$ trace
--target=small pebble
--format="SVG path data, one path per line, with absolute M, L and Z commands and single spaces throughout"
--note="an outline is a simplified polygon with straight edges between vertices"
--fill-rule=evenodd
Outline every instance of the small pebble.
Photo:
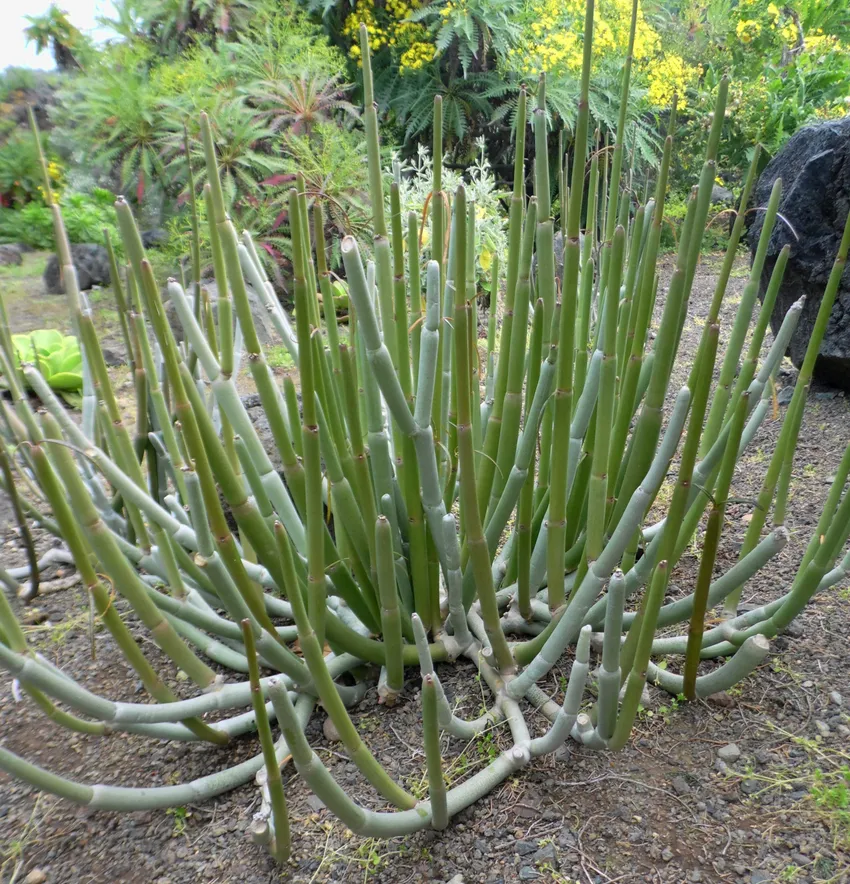
M 793 638 L 801 638 L 805 632 L 798 620 L 794 620 L 784 629 L 783 634 Z
M 36 868 L 29 872 L 23 880 L 23 884 L 44 884 L 47 880 L 47 875 L 43 870 Z
M 837 691 L 832 691 L 829 695 L 829 699 L 831 703 L 837 706 L 841 707 L 843 704 L 843 698 L 841 694 Z
M 690 793 L 691 789 L 686 779 L 681 776 L 675 776 L 671 782 L 671 786 L 676 793 L 680 795 L 685 795 Z
M 708 703 L 725 708 L 730 708 L 735 706 L 735 701 L 727 692 L 719 692 L 710 695 L 706 698 Z
M 532 859 L 536 865 L 541 865 L 547 863 L 553 866 L 557 866 L 557 854 L 554 845 L 550 843 L 551 844 L 545 845 L 534 853 Z
M 760 786 L 757 780 L 751 779 L 744 779 L 741 784 L 741 791 L 749 795 L 753 794 L 759 790 Z
M 831 734 L 831 730 L 829 726 L 825 722 L 820 720 L 816 720 L 815 725 L 818 731 L 821 736 L 826 737 Z
M 49 613 L 42 609 L 34 607 L 26 610 L 22 618 L 21 618 L 24 625 L 36 625 L 42 623 L 48 619 Z
M 663 849 L 661 855 L 661 859 L 665 862 L 669 862 L 674 858 L 674 854 L 670 847 L 668 846 Z
M 330 742 L 337 742 L 341 739 L 337 730 L 329 716 L 323 723 L 323 732 L 326 739 Z
M 319 813 L 326 807 L 322 801 L 318 796 L 311 794 L 307 799 L 307 804 L 314 812 Z
M 719 759 L 727 763 L 734 763 L 740 758 L 741 752 L 736 743 L 730 743 L 720 748 L 717 753 Z

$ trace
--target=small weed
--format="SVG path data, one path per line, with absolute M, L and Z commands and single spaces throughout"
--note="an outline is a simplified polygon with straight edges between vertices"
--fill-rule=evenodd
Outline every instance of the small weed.
M 0 279 L 7 280 L 27 279 L 37 275 L 30 263 L 26 261 L 20 265 L 8 265 L 0 267 Z
M 367 715 L 358 720 L 359 726 L 365 733 L 371 733 L 377 730 L 381 727 L 381 721 L 377 716 Z
M 86 297 L 90 305 L 99 305 L 111 299 L 111 293 L 109 289 L 97 288 L 89 291 Z
M 402 855 L 407 849 L 402 843 L 398 849 L 389 849 L 390 842 L 374 838 L 359 839 L 348 829 L 344 830 L 343 837 L 353 841 L 347 848 L 329 848 L 329 840 L 335 828 L 330 824 L 325 824 L 323 828 L 327 836 L 325 851 L 311 881 L 317 881 L 320 874 L 325 873 L 338 864 L 344 864 L 347 868 L 344 880 L 355 880 L 354 876 L 347 873 L 353 868 L 362 872 L 362 878 L 357 877 L 365 883 L 387 865 L 390 857 Z
M 89 631 L 92 625 L 92 618 L 89 610 L 84 609 L 74 616 L 70 616 L 56 624 L 46 621 L 39 624 L 29 625 L 24 627 L 25 634 L 34 636 L 44 636 L 53 644 L 59 646 L 63 645 L 71 634 L 76 631 Z M 99 616 L 94 617 L 94 632 L 100 631 L 102 627 Z
M 758 464 L 763 463 L 766 459 L 766 455 L 764 451 L 761 447 L 757 447 L 753 453 L 749 455 L 746 459 L 747 463 Z
M 783 674 L 787 676 L 793 681 L 798 684 L 802 682 L 803 676 L 798 672 L 792 669 L 787 663 L 780 659 L 777 658 L 771 661 L 770 666 L 773 672 L 777 674 Z
M 549 862 L 537 863 L 538 870 L 546 875 L 546 880 L 554 884 L 577 884 L 579 883 L 565 876 L 551 865 Z
M 797 736 L 778 728 L 772 729 L 805 751 L 806 759 L 794 768 L 778 769 L 758 773 L 749 768 L 744 772 L 745 779 L 757 781 L 764 786 L 760 791 L 805 792 L 805 796 L 795 805 L 794 816 L 808 825 L 822 827 L 830 832 L 836 856 L 850 856 L 850 754 L 825 747 L 816 740 Z M 838 868 L 833 861 L 822 856 L 814 865 L 827 861 L 829 867 L 818 868 L 817 880 L 847 880 L 843 877 L 850 869 L 843 861 Z M 782 881 L 795 881 L 791 874 L 800 870 L 789 865 L 783 872 Z
M 168 808 L 165 813 L 173 818 L 173 836 L 177 837 L 185 834 L 188 820 L 191 816 L 191 813 L 186 807 L 180 806 L 173 808 Z
M 674 697 L 670 700 L 669 704 L 665 704 L 659 707 L 658 712 L 663 718 L 665 723 L 669 723 L 672 714 L 676 712 L 685 700 L 684 694 L 679 694 L 678 696 Z
M 486 731 L 480 735 L 477 744 L 478 753 L 489 763 L 493 762 L 500 756 L 500 750 L 498 746 L 493 731 Z
M 358 847 L 355 854 L 359 865 L 364 871 L 364 879 L 365 881 L 370 873 L 375 873 L 381 868 L 385 861 L 385 857 L 379 852 L 378 848 L 381 842 L 376 839 L 369 838 L 363 841 Z
M 0 882 L 15 881 L 24 864 L 26 849 L 37 841 L 37 831 L 53 800 L 41 793 L 37 797 L 30 816 L 19 835 L 4 842 L 0 843 Z
M 826 811 L 835 814 L 836 820 L 850 833 L 850 765 L 844 764 L 839 770 L 826 774 L 819 768 L 814 770 L 814 782 L 810 789 L 810 793 L 815 804 Z
M 293 359 L 284 345 L 277 345 L 264 348 L 265 357 L 267 363 L 271 368 L 290 369 L 294 368 L 294 364 Z

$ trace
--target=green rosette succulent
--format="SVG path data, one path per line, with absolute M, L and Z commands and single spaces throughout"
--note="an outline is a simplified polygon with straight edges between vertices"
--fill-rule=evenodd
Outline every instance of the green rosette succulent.
M 12 343 L 18 367 L 29 362 L 36 365 L 50 387 L 62 396 L 68 404 L 78 408 L 81 403 L 81 390 L 83 385 L 82 366 L 82 356 L 77 338 L 72 335 L 64 335 L 56 329 L 41 329 L 29 333 L 12 335 Z M 0 376 L 0 385 L 4 382 Z

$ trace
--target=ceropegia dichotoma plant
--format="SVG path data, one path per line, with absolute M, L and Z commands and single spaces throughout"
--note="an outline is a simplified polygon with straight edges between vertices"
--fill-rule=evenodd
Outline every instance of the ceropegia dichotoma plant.
M 5 442 L 42 497 L 28 512 L 66 543 L 97 613 L 150 695 L 149 702 L 119 702 L 96 695 L 31 651 L 6 596 L 0 593 L 0 663 L 58 726 L 96 736 L 119 733 L 224 744 L 256 730 L 261 750 L 251 759 L 197 780 L 142 789 L 70 781 L 0 747 L 0 768 L 40 788 L 98 810 L 135 810 L 194 803 L 257 778 L 264 799 L 251 834 L 283 860 L 291 840 L 280 764 L 290 757 L 307 786 L 354 832 L 382 838 L 449 824 L 450 818 L 536 757 L 572 738 L 591 748 L 620 749 L 628 739 L 646 680 L 693 699 L 730 687 L 755 670 L 770 643 L 816 592 L 844 577 L 850 560 L 838 561 L 850 531 L 849 452 L 840 464 L 822 515 L 793 582 L 768 605 L 737 614 L 740 589 L 783 548 L 792 460 L 812 371 L 850 244 L 848 222 L 811 341 L 737 562 L 718 577 L 714 566 L 735 467 L 769 411 L 771 385 L 801 309 L 794 305 L 764 356 L 765 332 L 789 252 L 782 251 L 762 306 L 756 294 L 780 195 L 777 182 L 734 324 L 721 335 L 718 318 L 745 219 L 739 211 L 686 386 L 668 390 L 707 219 L 728 87 L 721 83 L 701 177 L 692 192 L 654 340 L 649 333 L 659 286 L 658 255 L 673 138 L 665 141 L 653 199 L 639 206 L 632 196 L 624 148 L 630 61 L 624 67 L 619 125 L 613 150 L 587 157 L 593 0 L 588 1 L 579 107 L 570 156 L 550 179 L 543 78 L 534 111 L 535 197 L 524 194 L 526 97 L 520 96 L 505 278 L 495 266 L 491 317 L 485 355 L 479 353 L 474 267 L 476 214 L 462 187 L 445 194 L 441 181 L 441 106 L 435 104 L 433 190 L 422 215 L 401 216 L 397 181 L 385 200 L 366 34 L 361 33 L 374 241 L 370 261 L 349 236 L 340 243 L 350 299 L 350 329 L 337 329 L 331 286 L 321 212 L 297 184 L 288 197 L 294 264 L 295 327 L 277 302 L 248 235 L 239 236 L 225 212 L 210 125 L 201 121 L 209 183 L 204 187 L 212 260 L 220 295 L 215 315 L 200 286 L 200 256 L 195 248 L 188 287 L 170 279 L 166 289 L 183 327 L 176 340 L 128 204 L 115 205 L 129 266 L 113 268 L 113 281 L 136 386 L 135 427 L 122 421 L 85 298 L 78 290 L 59 211 L 52 206 L 70 308 L 84 357 L 83 416 L 76 424 L 34 366 L 16 367 L 4 322 L 2 368 L 13 397 L 2 405 Z M 417 796 L 391 777 L 364 742 L 347 709 L 362 699 L 371 672 L 378 673 L 378 695 L 387 706 L 421 686 L 422 731 L 428 792 Z M 385 805 L 375 811 L 343 790 L 308 743 L 304 728 L 312 715 L 329 716 L 349 756 Z M 494 726 L 511 742 L 487 767 L 447 788 L 441 734 L 467 740 Z M 472 721 L 456 716 L 435 668 L 465 657 L 473 661 L 491 697 L 484 715 Z M 196 697 L 178 700 L 129 632 L 110 599 L 114 589 L 135 612 L 165 656 L 197 686 Z M 245 283 L 258 292 L 298 368 L 298 386 L 272 375 L 254 326 Z M 284 469 L 276 472 L 238 395 L 235 377 L 244 361 L 256 386 Z M 701 565 L 689 594 L 664 604 L 676 563 L 701 535 Z M 563 277 L 556 279 L 552 185 L 560 191 L 565 239 Z M 563 696 L 549 697 L 539 686 L 555 664 L 571 669 Z M 675 457 L 675 484 L 662 521 L 648 520 Z M 433 260 L 419 266 L 420 224 L 430 224 Z M 740 198 L 746 208 L 755 178 L 755 159 Z M 596 666 L 594 700 L 586 689 L 590 665 Z M 34 389 L 45 409 L 35 411 L 24 387 Z M 706 613 L 720 607 L 726 613 L 709 629 Z M 546 730 L 526 716 L 542 711 Z

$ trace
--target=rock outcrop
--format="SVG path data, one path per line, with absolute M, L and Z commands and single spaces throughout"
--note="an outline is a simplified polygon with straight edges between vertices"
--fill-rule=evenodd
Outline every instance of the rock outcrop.
M 804 128 L 795 134 L 764 170 L 755 189 L 753 219 L 748 236 L 751 250 L 755 250 L 762 229 L 763 215 L 757 208 L 766 206 L 775 179 L 782 178 L 781 216 L 772 234 L 760 285 L 760 297 L 764 297 L 773 267 L 782 247 L 791 244 L 790 258 L 771 319 L 772 329 L 776 331 L 789 307 L 804 293 L 807 299 L 799 324 L 789 347 L 789 355 L 796 366 L 801 365 L 838 247 L 850 206 L 850 117 Z M 844 273 L 815 368 L 815 374 L 821 381 L 850 390 L 850 273 Z

